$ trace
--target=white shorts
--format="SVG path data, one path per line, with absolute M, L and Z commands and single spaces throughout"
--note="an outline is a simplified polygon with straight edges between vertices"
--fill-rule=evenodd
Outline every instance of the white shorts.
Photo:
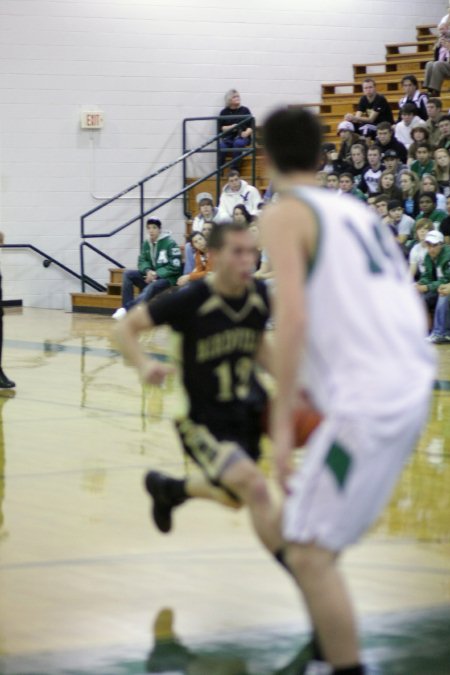
M 289 484 L 290 493 L 285 501 L 283 521 L 283 533 L 285 541 L 300 543 L 315 543 L 324 548 L 337 552 L 357 540 L 376 519 L 387 502 L 398 479 L 405 462 L 413 450 L 428 416 L 429 397 L 402 415 L 374 419 L 354 416 L 326 418 L 309 439 L 303 464 L 291 478 Z

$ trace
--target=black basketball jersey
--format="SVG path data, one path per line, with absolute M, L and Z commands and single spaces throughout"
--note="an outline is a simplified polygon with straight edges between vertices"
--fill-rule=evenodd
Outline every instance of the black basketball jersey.
M 210 278 L 194 282 L 184 289 L 155 299 L 149 306 L 150 317 L 155 325 L 167 324 L 180 336 L 179 352 L 183 383 L 189 404 L 188 416 L 197 423 L 204 424 L 213 431 L 226 425 L 245 425 L 250 416 L 263 408 L 266 400 L 266 395 L 255 374 L 255 357 L 261 342 L 266 323 L 269 316 L 269 305 L 265 283 L 258 281 L 253 282 L 241 298 L 227 298 L 217 293 Z

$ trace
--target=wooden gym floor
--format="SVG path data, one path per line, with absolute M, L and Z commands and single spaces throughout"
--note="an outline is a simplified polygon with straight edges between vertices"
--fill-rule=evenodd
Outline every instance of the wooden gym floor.
M 188 503 L 177 513 L 175 530 L 169 537 L 158 534 L 148 519 L 148 502 L 142 488 L 142 475 L 150 465 L 181 475 L 186 469 L 168 418 L 177 393 L 174 379 L 163 389 L 142 389 L 134 372 L 125 366 L 113 347 L 110 318 L 78 316 L 56 311 L 26 309 L 5 316 L 4 371 L 18 383 L 15 396 L 0 391 L 0 674 L 7 675 L 186 673 L 193 675 L 298 675 L 295 656 L 306 640 L 308 628 L 305 614 L 292 583 L 256 543 L 245 513 L 229 512 L 209 503 Z M 362 624 L 365 657 L 374 673 L 450 675 L 450 346 L 439 347 L 440 367 L 430 422 L 386 512 L 372 532 L 343 558 L 343 566 L 354 594 Z M 162 331 L 147 342 L 149 350 L 163 355 L 166 335 Z

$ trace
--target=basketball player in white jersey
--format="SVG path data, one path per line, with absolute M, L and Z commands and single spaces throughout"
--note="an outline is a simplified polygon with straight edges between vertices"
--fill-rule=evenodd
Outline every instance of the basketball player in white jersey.
M 272 417 L 272 432 L 278 476 L 285 490 L 283 533 L 286 544 L 285 558 L 303 594 L 322 651 L 334 674 L 359 675 L 365 672 L 359 654 L 357 634 L 351 602 L 336 564 L 339 554 L 362 535 L 381 513 L 426 421 L 434 375 L 434 354 L 425 341 L 426 323 L 424 310 L 408 276 L 407 269 L 394 239 L 373 213 L 351 196 L 340 196 L 314 186 L 321 145 L 320 120 L 305 110 L 281 110 L 271 114 L 264 126 L 266 154 L 279 201 L 263 210 L 262 221 L 265 243 L 275 274 L 275 366 L 278 394 Z M 305 460 L 299 469 L 291 469 L 293 411 L 298 407 L 297 391 L 301 385 L 324 419 L 308 438 Z

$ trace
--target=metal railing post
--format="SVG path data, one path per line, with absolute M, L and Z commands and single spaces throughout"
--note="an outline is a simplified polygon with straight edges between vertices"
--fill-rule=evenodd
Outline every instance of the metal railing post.
M 140 199 L 139 197 L 140 205 L 140 245 L 142 246 L 143 241 L 144 239 L 144 212 L 145 208 L 144 199 L 144 184 L 142 181 L 140 184 Z
M 81 284 L 81 292 L 84 293 L 86 284 L 85 283 L 85 277 L 84 256 L 84 243 L 83 241 L 80 245 L 80 262 Z
M 220 147 L 220 140 L 221 139 L 217 138 L 216 145 L 216 197 L 215 202 L 217 206 L 220 198 L 221 179 L 222 161 L 222 157 Z
M 252 185 L 255 186 L 256 182 L 256 133 L 254 121 L 253 119 L 252 124 L 252 147 L 253 151 L 252 156 L 251 170 L 252 178 Z

